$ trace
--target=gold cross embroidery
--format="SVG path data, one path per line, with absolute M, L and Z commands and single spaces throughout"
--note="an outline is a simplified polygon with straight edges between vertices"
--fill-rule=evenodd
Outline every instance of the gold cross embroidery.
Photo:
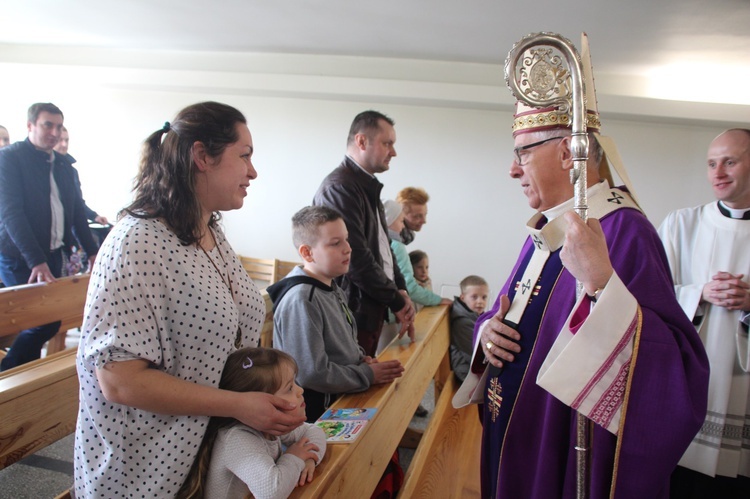
M 503 398 L 501 395 L 502 391 L 502 388 L 497 377 L 495 377 L 490 380 L 490 385 L 488 389 L 489 410 L 493 424 L 495 422 L 500 410 Z

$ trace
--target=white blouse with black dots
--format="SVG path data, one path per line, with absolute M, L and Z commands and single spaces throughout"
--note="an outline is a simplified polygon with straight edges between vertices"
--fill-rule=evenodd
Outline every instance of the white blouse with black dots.
M 186 246 L 160 221 L 126 216 L 112 230 L 99 251 L 89 284 L 77 364 L 80 387 L 80 403 L 75 440 L 75 489 L 77 497 L 173 497 L 181 486 L 195 458 L 209 418 L 201 416 L 167 416 L 109 402 L 104 398 L 96 376 L 96 368 L 110 362 L 145 359 L 155 368 L 181 379 L 209 386 L 217 386 L 227 357 L 234 350 L 238 323 L 241 328 L 243 346 L 257 346 L 266 307 L 257 288 L 247 275 L 220 229 L 215 230 L 218 246 L 208 254 L 225 277 L 224 281 L 207 255 L 194 245 Z M 226 272 L 231 275 L 234 298 L 226 283 Z

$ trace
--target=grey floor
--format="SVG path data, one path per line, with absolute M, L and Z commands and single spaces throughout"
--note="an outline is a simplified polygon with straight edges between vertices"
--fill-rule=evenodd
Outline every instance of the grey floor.
M 74 435 L 70 435 L 36 453 L 0 471 L 0 499 L 52 499 L 72 486 L 73 482 L 73 453 Z M 423 418 L 413 417 L 410 427 L 425 429 L 434 408 L 434 391 L 431 383 L 421 404 L 429 411 L 429 415 Z M 399 457 L 402 468 L 406 471 L 415 452 L 410 449 L 399 448 Z

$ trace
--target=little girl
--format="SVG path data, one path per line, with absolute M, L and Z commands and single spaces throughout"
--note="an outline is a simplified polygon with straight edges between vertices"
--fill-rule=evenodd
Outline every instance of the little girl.
M 307 423 L 280 437 L 271 436 L 244 425 L 231 418 L 212 417 L 195 462 L 177 498 L 235 498 L 246 497 L 249 491 L 255 499 L 274 498 L 287 498 L 297 485 L 301 486 L 312 481 L 315 467 L 325 453 L 326 446 L 325 435 L 322 429 Z M 282 351 L 270 348 L 243 348 L 232 353 L 227 360 L 218 388 L 240 392 L 258 391 L 274 394 L 298 405 L 299 414 L 305 416 L 303 389 L 296 384 L 297 365 L 294 359 Z
M 432 291 L 432 284 L 429 275 L 429 258 L 425 252 L 420 250 L 415 250 L 409 253 L 409 257 L 413 268 L 414 276 L 420 286 L 428 290 Z

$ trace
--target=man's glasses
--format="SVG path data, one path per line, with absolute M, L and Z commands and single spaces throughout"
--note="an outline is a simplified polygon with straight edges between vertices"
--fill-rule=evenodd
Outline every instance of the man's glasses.
M 553 140 L 558 140 L 566 137 L 553 137 L 544 140 L 522 146 L 517 147 L 513 149 L 514 154 L 516 162 L 519 166 L 524 166 L 523 157 L 520 153 L 523 151 L 527 151 L 532 148 L 542 145 Z

